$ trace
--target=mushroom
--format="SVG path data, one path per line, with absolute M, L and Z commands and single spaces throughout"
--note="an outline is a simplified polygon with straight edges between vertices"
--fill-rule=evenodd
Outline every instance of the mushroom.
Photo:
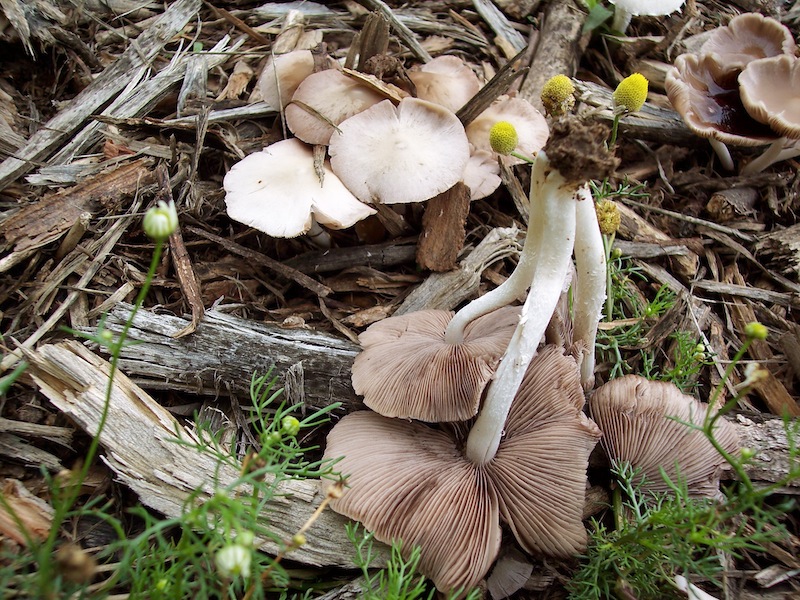
M 415 546 L 421 546 L 419 569 L 442 591 L 463 590 L 475 585 L 487 572 L 498 552 L 500 537 L 499 519 L 506 521 L 523 549 L 561 557 L 573 555 L 585 547 L 586 535 L 582 522 L 588 456 L 600 436 L 599 430 L 581 411 L 584 402 L 576 362 L 559 348 L 548 345 L 532 361 L 508 418 L 505 436 L 493 461 L 481 465 L 462 454 L 463 440 L 455 430 L 442 431 L 420 423 L 386 418 L 371 412 L 357 412 L 343 418 L 329 433 L 325 455 L 329 459 L 342 457 L 336 468 L 347 477 L 345 494 L 330 504 L 335 511 L 360 521 L 382 541 L 402 540 L 404 556 Z
M 331 170 L 327 163 L 323 165 L 324 178 L 321 182 L 316 172 L 312 149 L 296 139 L 278 141 L 261 151 L 249 155 L 234 165 L 224 178 L 225 200 L 228 214 L 231 218 L 275 237 L 294 237 L 310 231 L 316 221 L 334 229 L 346 228 L 374 213 L 374 209 L 362 203 L 352 195 Z
M 489 132 L 496 123 L 502 121 L 510 123 L 516 131 L 518 136 L 517 150 L 526 155 L 532 157 L 544 146 L 548 138 L 549 130 L 546 119 L 531 103 L 524 99 L 515 97 L 503 96 L 496 101 L 474 119 L 466 128 L 467 136 L 471 144 L 477 149 L 492 152 L 495 157 L 499 155 L 491 148 Z M 512 157 L 505 157 L 509 164 L 521 164 L 527 161 Z
M 469 143 L 463 127 L 454 113 L 439 105 L 414 98 L 405 98 L 395 107 L 390 101 L 385 100 L 342 122 L 331 138 L 329 148 L 332 168 L 345 185 L 362 201 L 388 204 L 422 202 L 445 191 L 461 180 L 469 158 Z
M 451 311 L 425 310 L 385 319 L 373 324 L 358 337 L 363 351 L 356 357 L 352 369 L 353 389 L 361 395 L 369 408 L 387 417 L 411 418 L 429 422 L 465 421 L 475 416 L 484 387 L 494 372 L 497 362 L 504 351 L 519 319 L 519 308 L 506 307 L 471 322 L 467 327 L 463 341 L 457 344 L 445 343 L 444 332 L 453 315 Z
M 384 100 L 384 96 L 343 73 L 337 69 L 327 69 L 307 76 L 299 85 L 285 109 L 286 120 L 289 128 L 297 137 L 308 144 L 327 145 L 336 127 L 345 120 Z
M 639 470 L 647 489 L 660 493 L 668 492 L 670 488 L 661 475 L 662 470 L 672 482 L 685 481 L 690 494 L 696 497 L 720 497 L 719 486 L 720 473 L 725 460 L 700 430 L 706 421 L 709 407 L 684 394 L 672 383 L 648 380 L 636 375 L 626 375 L 598 387 L 590 400 L 590 410 L 592 417 L 603 433 L 601 444 L 612 461 L 627 462 Z M 716 422 L 713 434 L 728 454 L 735 454 L 740 446 L 735 428 L 723 418 Z
M 500 168 L 497 159 L 491 152 L 484 150 L 479 150 L 470 145 L 470 156 L 462 178 L 463 183 L 470 189 L 470 200 L 476 200 L 484 198 L 492 194 L 501 185 Z
M 740 70 L 722 63 L 719 56 L 712 54 L 701 55 L 684 54 L 677 57 L 672 68 L 668 71 L 665 82 L 665 88 L 671 103 L 689 128 L 700 137 L 708 138 L 725 169 L 733 170 L 734 164 L 726 144 L 749 146 L 763 145 L 774 141 L 778 136 L 767 126 L 754 120 L 743 106 L 737 80 Z
M 714 29 L 704 44 L 700 47 L 699 54 L 716 54 L 724 65 L 729 68 L 742 69 L 751 61 L 783 54 L 795 55 L 796 44 L 789 29 L 775 19 L 764 16 L 758 13 L 743 13 L 730 20 L 728 25 Z
M 686 0 L 608 0 L 611 4 L 615 5 L 615 10 L 612 25 L 612 29 L 624 34 L 633 16 L 663 16 L 668 15 L 680 9 Z
M 743 175 L 759 172 L 774 162 L 800 155 L 800 148 L 796 141 L 800 136 L 800 61 L 793 55 L 783 54 L 768 58 L 752 61 L 744 68 L 738 78 L 742 103 L 750 115 L 758 122 L 766 124 L 781 137 L 773 142 L 764 153 L 746 165 L 742 170 Z
M 416 70 L 408 71 L 409 77 L 416 87 L 416 96 L 421 99 L 436 103 L 456 112 L 480 90 L 481 83 L 477 76 L 467 64 L 459 58 L 451 55 L 442 55 L 421 66 Z
M 296 50 L 284 54 L 272 55 L 268 58 L 257 81 L 256 86 L 263 100 L 277 111 L 283 110 L 290 101 L 297 88 L 303 80 L 314 72 L 314 59 L 311 50 Z

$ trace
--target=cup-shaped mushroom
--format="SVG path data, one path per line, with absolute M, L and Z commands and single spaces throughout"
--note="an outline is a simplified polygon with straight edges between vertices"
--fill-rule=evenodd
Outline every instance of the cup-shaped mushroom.
M 382 95 L 336 69 L 327 69 L 308 76 L 300 83 L 285 110 L 287 124 L 290 130 L 300 139 L 309 144 L 327 145 L 336 127 L 345 120 L 384 100 Z
M 470 190 L 470 199 L 475 200 L 487 197 L 500 187 L 501 181 L 500 168 L 495 155 L 488 151 L 476 149 L 471 145 L 471 154 L 463 175 L 463 182 Z
M 469 141 L 478 149 L 490 152 L 497 156 L 490 143 L 490 131 L 496 123 L 502 121 L 510 123 L 516 131 L 518 137 L 517 152 L 531 158 L 543 147 L 547 141 L 549 133 L 547 122 L 543 115 L 528 101 L 517 97 L 502 96 L 474 119 L 466 128 Z M 526 161 L 509 156 L 506 160 L 511 164 L 520 164 Z
M 451 311 L 425 310 L 385 319 L 372 325 L 358 337 L 363 349 L 355 359 L 352 370 L 353 389 L 364 397 L 365 405 L 384 416 L 415 419 L 430 422 L 464 421 L 476 416 L 482 392 L 507 346 L 519 319 L 519 307 L 505 307 L 475 320 L 467 326 L 463 342 L 456 344 L 447 343 L 444 338 L 446 328 L 453 315 Z
M 396 107 L 387 99 L 342 122 L 331 138 L 329 150 L 333 170 L 347 187 L 362 201 L 388 204 L 420 202 L 427 200 L 447 190 L 461 180 L 470 154 L 469 144 L 464 128 L 454 113 L 439 105 L 414 98 L 404 98 Z
M 666 76 L 665 87 L 670 101 L 685 123 L 696 135 L 709 139 L 725 168 L 733 170 L 733 162 L 726 145 L 755 146 L 768 144 L 779 136 L 767 126 L 753 119 L 743 105 L 740 96 L 737 78 L 740 71 L 721 63 L 718 56 L 711 54 L 702 55 L 684 54 L 678 57 Z
M 779 135 L 790 138 L 800 138 L 800 61 L 793 55 L 784 54 L 750 62 L 741 73 L 738 78 L 742 103 L 750 115 L 756 120 L 767 125 Z
M 596 390 L 589 403 L 592 417 L 603 432 L 601 444 L 611 460 L 630 464 L 639 471 L 646 488 L 658 493 L 668 492 L 670 488 L 661 475 L 661 469 L 673 482 L 684 481 L 689 493 L 696 497 L 719 497 L 719 479 L 725 460 L 700 430 L 705 422 L 709 407 L 684 394 L 672 383 L 648 380 L 636 375 L 627 375 L 604 384 Z M 724 419 L 718 419 L 713 432 L 716 439 L 729 455 L 738 452 L 739 442 L 735 428 Z
M 289 139 L 272 144 L 263 150 L 249 155 L 234 165 L 224 178 L 223 185 L 226 192 L 225 200 L 228 214 L 231 218 L 275 237 L 294 237 L 307 232 L 314 222 L 314 217 L 320 223 L 335 229 L 348 227 L 374 213 L 374 209 L 356 199 L 331 170 L 328 164 L 323 165 L 324 177 L 322 183 L 315 170 L 313 153 L 310 147 L 295 139 Z
M 741 69 L 751 61 L 783 54 L 795 55 L 796 44 L 790 30 L 775 19 L 756 13 L 743 13 L 730 20 L 727 26 L 719 27 L 713 30 L 709 37 L 701 47 L 699 54 L 716 54 L 726 67 Z
M 440 104 L 455 113 L 481 89 L 481 83 L 477 76 L 468 65 L 458 57 L 450 55 L 442 55 L 423 65 L 417 70 L 409 71 L 408 76 L 415 85 L 417 98 Z

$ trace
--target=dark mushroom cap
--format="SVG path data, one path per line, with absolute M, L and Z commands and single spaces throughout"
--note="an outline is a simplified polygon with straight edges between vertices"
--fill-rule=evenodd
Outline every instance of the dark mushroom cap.
M 707 414 L 708 406 L 681 392 L 674 384 L 649 380 L 633 374 L 609 382 L 598 388 L 590 400 L 591 415 L 603 433 L 601 443 L 611 460 L 627 462 L 640 470 L 648 489 L 661 493 L 670 489 L 661 476 L 661 468 L 674 483 L 680 479 L 686 482 L 690 494 L 699 497 L 715 497 L 719 495 L 719 478 L 724 459 L 701 432 L 687 424 L 702 426 Z M 719 419 L 713 434 L 727 452 L 735 454 L 740 446 L 734 427 L 724 419 Z
M 330 504 L 335 511 L 360 521 L 382 541 L 402 540 L 405 557 L 415 545 L 421 546 L 420 571 L 432 579 L 441 591 L 472 587 L 486 574 L 498 552 L 500 535 L 499 520 L 503 517 L 525 550 L 559 556 L 575 555 L 585 547 L 586 533 L 582 522 L 588 458 L 601 433 L 582 412 L 583 398 L 579 372 L 574 359 L 564 356 L 560 348 L 549 346 L 542 349 L 532 361 L 510 413 L 497 455 L 487 465 L 474 465 L 462 452 L 464 440 L 453 431 L 438 430 L 421 423 L 387 418 L 365 410 L 344 417 L 330 432 L 324 458 L 342 458 L 335 466 L 347 479 L 344 495 Z
M 519 320 L 519 307 L 505 307 L 475 320 L 466 327 L 464 343 L 455 345 L 444 342 L 444 332 L 453 315 L 452 311 L 426 310 L 388 318 L 371 325 L 359 338 L 363 351 L 356 357 L 352 369 L 352 383 L 356 393 L 363 395 L 365 404 L 384 416 L 416 419 L 429 422 L 462 421 L 472 418 L 477 412 L 482 392 L 507 346 Z

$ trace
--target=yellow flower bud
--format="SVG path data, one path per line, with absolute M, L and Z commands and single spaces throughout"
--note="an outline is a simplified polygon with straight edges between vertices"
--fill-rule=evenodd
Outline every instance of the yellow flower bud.
M 561 116 L 571 111 L 575 103 L 575 98 L 574 96 L 575 88 L 570 78 L 563 74 L 559 74 L 549 79 L 543 88 L 540 98 L 547 114 L 551 116 Z
M 518 135 L 516 129 L 510 122 L 504 121 L 499 121 L 494 124 L 490 130 L 489 136 L 492 149 L 499 154 L 506 155 L 510 154 L 516 148 L 518 141 Z
M 614 112 L 635 112 L 641 109 L 646 99 L 648 91 L 648 81 L 644 76 L 639 73 L 634 73 L 621 81 L 612 95 Z
M 621 221 L 621 217 L 618 209 L 615 203 L 610 200 L 602 200 L 595 206 L 600 230 L 603 235 L 612 235 L 616 233 L 619 228 Z
M 744 329 L 745 335 L 749 338 L 759 340 L 765 340 L 768 335 L 768 331 L 766 327 L 761 322 L 754 321 L 747 324 Z

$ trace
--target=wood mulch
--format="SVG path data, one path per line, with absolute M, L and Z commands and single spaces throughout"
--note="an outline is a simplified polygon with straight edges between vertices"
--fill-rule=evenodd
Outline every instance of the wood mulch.
M 740 420 L 754 428 L 748 441 L 766 453 L 754 477 L 769 482 L 780 476 L 787 449 L 774 415 L 800 416 L 800 223 L 800 163 L 793 158 L 752 177 L 723 171 L 706 142 L 693 136 L 670 106 L 663 85 L 666 68 L 703 33 L 741 12 L 753 10 L 780 18 L 798 38 L 799 4 L 774 0 L 688 1 L 682 11 L 665 18 L 637 18 L 622 41 L 582 31 L 586 15 L 573 0 L 448 0 L 412 3 L 266 3 L 247 0 L 101 1 L 3 0 L 0 17 L 0 330 L 5 347 L 1 365 L 6 372 L 25 359 L 34 369 L 0 401 L 0 476 L 4 492 L 30 511 L 31 526 L 46 529 L 48 509 L 40 466 L 53 473 L 78 465 L 95 421 L 86 406 L 64 400 L 72 395 L 91 403 L 89 373 L 102 372 L 101 351 L 78 344 L 54 344 L 75 337 L 63 328 L 90 332 L 103 317 L 108 328 L 118 331 L 146 274 L 153 246 L 141 229 L 142 213 L 160 199 L 174 198 L 180 214 L 180 232 L 171 238 L 145 306 L 130 334 L 142 342 L 124 350 L 120 399 L 137 397 L 138 384 L 159 400 L 137 412 L 145 432 L 205 410 L 222 409 L 234 425 L 245 425 L 241 409 L 252 373 L 276 366 L 291 398 L 314 408 L 339 399 L 348 411 L 360 405 L 348 382 L 358 334 L 374 321 L 423 308 L 451 308 L 501 283 L 512 272 L 526 220 L 524 168 L 505 171 L 503 187 L 468 208 L 463 246 L 438 273 L 419 266 L 433 264 L 418 244 L 425 209 L 416 205 L 401 214 L 387 209 L 353 228 L 332 232 L 333 248 L 319 251 L 308 238 L 275 239 L 231 220 L 226 213 L 221 179 L 237 160 L 285 137 L 280 116 L 254 94 L 254 84 L 279 35 L 286 34 L 287 8 L 298 8 L 304 15 L 293 27 L 320 35 L 330 56 L 344 58 L 370 11 L 381 9 L 394 25 L 389 50 L 409 67 L 430 55 L 456 54 L 488 81 L 505 66 L 511 74 L 503 81 L 538 106 L 541 87 L 554 74 L 567 73 L 577 80 L 579 114 L 610 123 L 610 93 L 622 77 L 639 70 L 650 79 L 650 93 L 644 110 L 621 120 L 620 163 L 612 183 L 642 184 L 647 196 L 616 199 L 623 218 L 616 245 L 641 273 L 630 292 L 648 300 L 664 285 L 676 295 L 676 306 L 660 317 L 642 320 L 643 332 L 637 347 L 621 349 L 634 372 L 639 348 L 653 349 L 663 370 L 670 367 L 674 331 L 686 331 L 717 359 L 697 375 L 698 395 L 708 394 L 741 344 L 745 325 L 757 319 L 769 328 L 769 339 L 754 344 L 727 384 L 728 394 L 744 377 L 745 364 L 757 360 L 770 374 L 741 404 Z M 118 498 L 120 509 L 138 500 L 165 514 L 178 509 L 188 487 L 172 489 L 146 469 L 150 460 L 208 468 L 195 458 L 162 453 L 138 466 L 111 459 L 92 468 L 85 494 Z M 796 542 L 747 564 L 736 577 L 749 585 L 738 597 L 788 598 L 800 592 L 796 579 L 758 588 L 767 566 L 782 573 L 798 569 Z M 328 568 L 348 565 L 339 518 L 331 514 L 325 531 L 294 559 Z M 570 568 L 537 563 L 523 598 L 558 596 Z M 122 428 L 102 439 L 107 454 L 148 452 L 125 437 L 139 434 Z M 285 516 L 289 536 L 316 501 L 311 487 L 294 490 L 307 506 Z M 734 159 L 745 161 L 756 151 L 734 148 Z M 598 378 L 606 379 L 611 365 L 600 358 Z M 603 323 L 608 331 L 628 323 Z M 78 525 L 65 536 L 82 537 Z

